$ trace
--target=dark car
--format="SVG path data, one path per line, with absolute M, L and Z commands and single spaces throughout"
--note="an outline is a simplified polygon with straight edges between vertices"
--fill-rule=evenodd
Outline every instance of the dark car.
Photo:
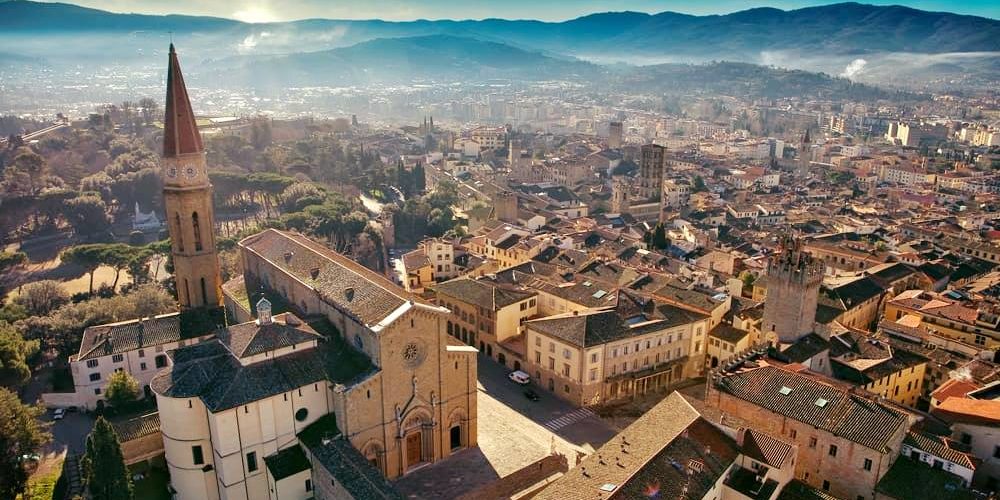
M 532 401 L 539 401 L 540 398 L 536 392 L 530 389 L 526 389 L 523 393 L 526 398 Z

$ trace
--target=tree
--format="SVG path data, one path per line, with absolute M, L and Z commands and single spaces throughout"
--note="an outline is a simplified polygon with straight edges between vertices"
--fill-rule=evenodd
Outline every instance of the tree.
M 13 388 L 18 387 L 30 378 L 30 371 L 27 360 L 39 351 L 39 341 L 26 341 L 14 327 L 4 321 L 0 321 L 0 384 Z
M 756 280 L 756 276 L 748 271 L 744 271 L 744 272 L 740 274 L 739 279 L 742 280 L 745 289 L 752 288 Z
M 110 423 L 102 417 L 98 417 L 93 430 L 88 436 L 86 443 L 86 452 L 82 462 L 83 470 L 83 478 L 93 500 L 131 500 L 133 496 L 133 486 L 125 465 L 118 437 Z
M 45 412 L 42 406 L 26 405 L 21 402 L 16 394 L 5 388 L 0 388 L 0 498 L 14 498 L 24 490 L 28 475 L 24 467 L 23 456 L 35 453 L 39 448 L 50 440 L 51 436 L 38 418 Z
M 669 246 L 669 242 L 666 237 L 665 229 L 663 223 L 659 223 L 655 226 L 651 240 L 652 245 L 657 249 L 664 249 Z
M 47 315 L 53 310 L 69 302 L 69 294 L 64 290 L 59 282 L 54 280 L 42 280 L 24 285 L 21 289 L 19 294 L 14 300 L 15 303 L 24 307 L 29 314 L 38 315 Z
M 139 383 L 132 375 L 125 371 L 116 371 L 110 375 L 105 392 L 106 399 L 114 408 L 120 408 L 137 399 L 139 395 Z
M 703 178 L 700 176 L 695 176 L 694 181 L 694 192 L 702 192 L 707 191 L 707 188 Z
M 69 248 L 63 251 L 60 257 L 61 261 L 68 264 L 77 265 L 83 268 L 89 275 L 89 295 L 93 295 L 93 277 L 94 271 L 102 264 L 102 245 L 95 244 L 89 245 L 80 245 Z
M 64 217 L 79 235 L 89 235 L 106 231 L 110 225 L 106 205 L 99 195 L 95 193 L 84 193 L 74 198 L 67 200 L 65 206 Z
M 27 262 L 27 255 L 22 252 L 8 252 L 0 250 L 0 275 L 10 269 L 22 265 Z

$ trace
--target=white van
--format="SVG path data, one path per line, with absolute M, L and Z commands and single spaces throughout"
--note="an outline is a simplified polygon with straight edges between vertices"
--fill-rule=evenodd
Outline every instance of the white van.
M 516 383 L 523 385 L 526 385 L 530 383 L 530 376 L 526 373 L 520 370 L 516 370 L 509 374 L 508 378 Z

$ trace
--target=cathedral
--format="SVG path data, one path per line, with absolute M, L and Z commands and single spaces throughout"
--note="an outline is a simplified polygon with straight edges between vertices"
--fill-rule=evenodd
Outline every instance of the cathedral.
M 244 274 L 222 285 L 215 241 L 211 183 L 207 174 L 205 153 L 173 44 L 169 51 L 162 165 L 163 189 L 180 312 L 87 328 L 79 352 L 69 357 L 76 391 L 72 393 L 46 395 L 48 404 L 102 409 L 106 382 L 112 372 L 126 369 L 157 402 L 158 413 L 140 417 L 159 424 L 159 432 L 137 461 L 163 454 L 176 499 L 346 499 L 401 498 L 388 481 L 477 445 L 477 351 L 445 334 L 449 310 L 415 297 L 386 278 L 300 234 L 269 229 L 238 242 Z M 196 317 L 214 318 L 224 304 L 229 322 L 216 329 L 213 321 L 191 321 Z M 122 440 L 128 461 L 135 441 Z

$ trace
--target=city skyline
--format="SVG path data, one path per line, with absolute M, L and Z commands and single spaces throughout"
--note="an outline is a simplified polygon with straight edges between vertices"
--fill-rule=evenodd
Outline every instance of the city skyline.
M 321 0 L 293 0 L 278 2 L 271 0 L 251 0 L 208 2 L 196 0 L 181 0 L 167 4 L 153 0 L 79 0 L 71 3 L 86 7 L 124 13 L 159 14 L 178 14 L 223 17 L 254 23 L 290 21 L 311 18 L 344 19 L 380 19 L 390 21 L 408 21 L 422 19 L 453 19 L 457 20 L 494 18 L 513 19 L 534 19 L 544 21 L 563 21 L 599 12 L 618 11 L 633 11 L 653 14 L 668 11 L 694 15 L 721 15 L 761 7 L 769 7 L 790 10 L 836 3 L 811 0 L 774 0 L 767 2 L 748 2 L 740 0 L 726 0 L 694 5 L 676 0 L 584 0 L 569 2 L 532 2 L 525 0 L 512 0 L 499 7 L 496 3 L 483 0 L 471 0 L 458 6 L 443 0 L 406 1 L 402 0 L 374 0 L 360 4 L 356 2 L 340 2 L 332 4 Z M 1000 6 L 996 2 L 977 0 L 962 3 L 960 9 L 956 4 L 942 0 L 864 1 L 872 5 L 899 5 L 927 11 L 940 11 L 979 16 L 995 19 L 1000 17 Z

